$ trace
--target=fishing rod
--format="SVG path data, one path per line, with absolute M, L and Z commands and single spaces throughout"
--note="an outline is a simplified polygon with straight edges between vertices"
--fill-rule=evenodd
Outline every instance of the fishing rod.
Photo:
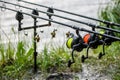
M 114 39 L 120 41 L 120 38 L 118 37 L 108 35 L 99 33 L 94 31 L 88 30 L 84 28 L 81 28 L 71 25 L 60 22 L 54 20 L 41 17 L 31 14 L 24 12 L 18 11 L 20 12 L 26 15 L 38 18 L 44 20 L 52 22 L 58 24 L 69 27 L 70 28 L 81 31 L 83 31 L 96 34 L 106 37 Z M 17 10 L 16 10 L 2 6 L 0 6 L 2 8 L 3 8 L 7 9 L 11 11 L 18 12 Z
M 71 12 L 59 9 L 55 8 L 51 8 L 54 10 L 62 12 L 73 15 L 80 17 L 81 17 L 93 20 L 104 23 L 105 24 L 107 24 L 120 27 L 120 24 L 107 21 L 103 20 L 97 19 L 90 17 L 78 14 Z M 30 4 L 42 7 L 46 8 L 50 8 L 50 7 L 38 4 L 30 2 L 23 0 L 17 0 L 19 1 Z
M 107 30 L 115 32 L 120 33 L 120 30 L 117 30 L 105 27 L 97 25 L 95 25 L 91 23 L 84 22 L 74 19 L 66 17 L 65 17 L 58 15 L 57 15 L 53 13 L 43 11 L 39 10 L 36 10 L 39 12 L 50 15 L 54 16 L 65 19 L 79 23 L 86 25 L 93 28 L 93 27 Z M 35 9 L 23 6 L 16 4 L 4 1 L 1 0 L 1 2 L 2 2 L 13 5 L 17 6 L 28 9 L 33 10 Z M 48 8 L 51 9 L 53 8 Z
M 44 20 L 49 21 L 49 24 L 51 22 L 65 26 L 69 27 L 70 28 L 75 29 L 77 32 L 82 31 L 83 31 L 95 34 L 103 36 L 109 38 L 120 41 L 120 38 L 118 37 L 113 36 L 105 34 L 103 34 L 93 31 L 82 28 L 81 28 L 67 24 L 60 22 L 50 19 L 50 16 L 52 15 L 48 15 L 49 17 L 49 19 L 41 17 L 38 16 L 38 14 L 37 10 L 33 10 L 32 14 L 27 13 L 20 11 L 5 7 L 6 6 L 0 6 L 2 8 L 7 9 L 11 11 L 17 12 L 18 15 L 18 13 L 22 15 L 22 16 L 18 16 L 16 19 L 19 21 L 20 21 L 24 18 L 23 17 L 22 13 L 23 14 L 33 17 L 31 18 L 34 18 L 34 41 L 35 39 L 34 44 L 34 51 L 35 49 L 34 56 L 34 71 L 37 72 L 37 66 L 36 62 L 37 64 L 36 60 L 37 62 L 36 56 L 37 58 L 36 45 L 36 41 L 38 40 L 35 40 L 36 32 L 36 26 L 37 28 L 36 21 L 37 23 L 36 19 L 38 18 Z M 72 52 L 72 60 L 69 60 L 68 62 L 68 66 L 70 66 L 73 62 L 74 64 L 74 59 L 73 55 L 74 49 L 79 49 L 78 46 L 82 46 L 80 47 L 81 49 L 79 51 L 83 50 L 82 49 L 87 47 L 89 45 L 82 43 L 79 44 L 74 46 L 74 48 Z M 82 56 L 82 59 L 83 61 L 88 58 L 88 56 L 86 57 Z M 19 28 L 20 28 L 21 22 L 19 22 Z M 80 37 L 78 33 L 79 39 Z M 17 29 L 20 30 L 21 30 L 21 29 Z

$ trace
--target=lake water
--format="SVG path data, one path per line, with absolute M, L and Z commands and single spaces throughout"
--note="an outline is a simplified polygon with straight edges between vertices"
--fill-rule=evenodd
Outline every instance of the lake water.
M 53 7 L 64 10 L 76 13 L 87 16 L 95 18 L 98 18 L 98 9 L 100 9 L 102 7 L 106 6 L 106 4 L 111 0 L 25 0 L 27 1 L 36 3 L 48 6 Z M 22 31 L 18 32 L 18 27 L 17 20 L 15 20 L 15 17 L 16 13 L 8 10 L 2 11 L 0 9 L 0 32 L 2 40 L 0 43 L 4 43 L 4 44 L 8 43 L 9 40 L 14 43 L 18 42 L 20 40 L 25 40 L 29 43 L 31 43 L 32 42 L 33 30 Z M 40 42 L 36 45 L 38 46 L 38 50 L 43 49 L 44 44 L 51 44 L 51 43 L 55 45 L 61 44 L 61 45 L 65 44 L 66 39 L 66 35 L 64 34 L 69 31 L 74 33 L 75 32 L 74 30 L 69 28 L 65 26 L 59 25 L 54 23 L 53 22 L 51 27 L 46 27 L 37 29 L 37 32 L 40 36 Z M 70 21 L 54 17 L 52 17 L 54 21 L 55 20 L 58 21 L 72 25 L 78 26 L 79 27 L 83 27 L 88 29 L 92 29 L 90 27 L 80 24 Z M 78 17 L 55 11 L 54 12 L 54 13 L 59 15 L 68 17 L 83 21 L 90 22 L 96 24 L 97 24 L 97 22 L 86 19 L 79 17 Z M 21 22 L 23 23 L 22 27 L 33 26 L 33 19 L 29 16 L 24 15 L 24 20 Z M 45 11 L 48 9 L 44 8 L 28 4 L 21 2 L 17 2 L 17 0 L 4 0 L 10 2 L 15 3 L 37 9 L 39 9 Z M 18 10 L 22 10 L 24 12 L 30 13 L 33 11 L 27 9 L 19 8 L 15 6 L 5 4 L 6 6 L 7 7 L 12 8 Z M 56 36 L 54 39 L 52 39 L 50 33 L 55 29 L 57 29 Z M 38 20 L 38 23 L 36 24 L 43 24 L 48 22 L 43 20 L 42 20 Z M 39 16 L 47 18 L 48 17 L 44 14 L 40 13 Z M 80 32 L 82 36 L 86 33 L 84 32 Z M 43 33 L 39 32 L 42 30 L 45 32 Z M 2 5 L 4 4 L 0 2 L 0 5 Z M 23 35 L 25 34 L 29 34 L 27 36 Z M 14 34 L 12 30 L 12 29 L 14 29 Z

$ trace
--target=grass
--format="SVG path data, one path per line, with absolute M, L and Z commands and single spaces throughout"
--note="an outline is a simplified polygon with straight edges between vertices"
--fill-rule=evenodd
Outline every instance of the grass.
M 71 52 L 63 46 L 60 46 L 56 48 L 50 48 L 52 49 L 48 52 L 46 48 L 47 47 L 45 47 L 43 52 L 42 52 L 40 56 L 41 56 L 40 61 L 41 64 L 43 64 L 43 66 L 46 66 L 42 68 L 46 68 L 47 66 L 47 69 L 41 69 L 44 70 L 48 70 L 48 72 L 52 72 L 50 71 L 54 72 L 54 71 L 58 72 L 62 72 L 65 71 L 63 72 L 74 71 L 79 71 L 81 67 L 81 64 L 77 61 L 81 61 L 77 59 L 79 58 L 76 58 L 77 63 L 73 64 L 70 69 L 68 68 L 67 64 L 71 56 Z M 48 63 L 50 64 L 45 64 Z
M 33 64 L 31 62 L 32 60 L 33 48 L 30 48 L 27 50 L 24 49 L 25 45 L 23 42 L 19 42 L 17 47 L 17 51 L 12 48 L 13 47 L 9 45 L 11 44 L 8 44 L 8 48 L 1 51 L 3 52 L 0 52 L 5 54 L 1 54 L 5 57 L 1 59 L 0 64 L 1 62 L 0 67 L 0 73 L 1 75 L 0 74 L 1 79 L 6 79 L 4 78 L 10 79 L 8 78 L 12 79 L 19 78 L 24 74 L 24 70 L 25 72 L 26 70 L 29 66 L 29 65 Z M 3 46 L 2 46 L 3 48 L 5 47 Z
M 27 69 L 28 70 L 30 66 L 31 68 L 31 64 L 34 64 L 32 63 L 33 57 L 32 58 L 33 50 L 33 49 L 30 44 L 27 44 L 26 41 L 18 41 L 18 43 L 14 43 L 14 45 L 6 34 L 5 33 L 6 38 L 7 36 L 8 42 L 7 44 L 0 43 L 0 79 L 5 80 L 10 79 L 14 80 L 15 79 L 19 79 L 23 76 Z M 0 40 L 2 43 L 2 39 L 0 36 Z M 13 33 L 15 34 L 14 31 Z
M 12 53 L 9 54 L 12 54 L 10 58 L 8 60 L 6 56 L 5 57 L 6 59 L 4 60 L 3 58 L 0 62 L 2 62 L 2 64 L 0 66 L 0 78 L 3 79 L 18 79 L 24 76 L 24 74 L 26 74 L 29 70 L 30 68 L 30 71 L 33 67 L 33 48 L 29 48 L 27 51 L 25 48 L 25 43 L 23 42 L 18 42 L 17 48 L 15 52 L 12 48 L 11 46 L 10 48 L 8 49 L 12 51 L 8 51 Z M 39 54 L 37 60 L 38 58 L 37 62 L 38 61 L 37 65 L 39 66 L 38 70 L 42 71 L 42 73 L 52 73 L 56 72 L 58 73 L 65 72 L 69 73 L 67 72 L 76 72 L 80 71 L 81 67 L 81 63 L 79 62 L 78 61 L 81 61 L 77 59 L 76 60 L 77 62 L 75 64 L 73 64 L 71 68 L 69 68 L 67 67 L 67 63 L 70 58 L 70 54 L 71 55 L 69 50 L 68 50 L 62 46 L 60 48 L 60 46 L 56 48 L 51 48 L 49 52 L 46 46 L 45 46 L 44 50 L 40 53 Z M 13 58 L 13 55 L 15 55 L 15 58 Z M 6 54 L 8 53 L 3 52 Z M 4 51 L 6 51 L 5 49 Z M 28 74 L 27 76 L 29 76 Z M 4 49 L 4 46 L 3 47 Z

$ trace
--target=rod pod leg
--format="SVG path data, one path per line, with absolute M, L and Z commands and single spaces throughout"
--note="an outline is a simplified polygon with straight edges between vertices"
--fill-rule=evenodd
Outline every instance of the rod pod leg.
M 105 42 L 103 45 L 103 52 L 104 53 L 100 52 L 98 58 L 99 59 L 103 58 L 101 57 L 105 55 Z
M 71 54 L 72 58 L 72 60 L 69 60 L 68 63 L 68 67 L 69 67 L 74 63 L 75 63 L 74 57 L 73 52 L 74 54 L 74 49 L 73 49 Z
M 34 52 L 34 73 L 38 72 L 37 71 L 37 52 Z

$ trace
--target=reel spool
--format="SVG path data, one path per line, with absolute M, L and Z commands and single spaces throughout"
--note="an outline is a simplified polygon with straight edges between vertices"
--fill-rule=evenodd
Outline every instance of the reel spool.
M 100 37 L 98 35 L 94 34 L 88 34 L 90 33 L 87 34 L 83 37 L 84 43 L 88 44 L 92 49 L 96 49 L 96 48 L 103 43 L 100 41 Z

